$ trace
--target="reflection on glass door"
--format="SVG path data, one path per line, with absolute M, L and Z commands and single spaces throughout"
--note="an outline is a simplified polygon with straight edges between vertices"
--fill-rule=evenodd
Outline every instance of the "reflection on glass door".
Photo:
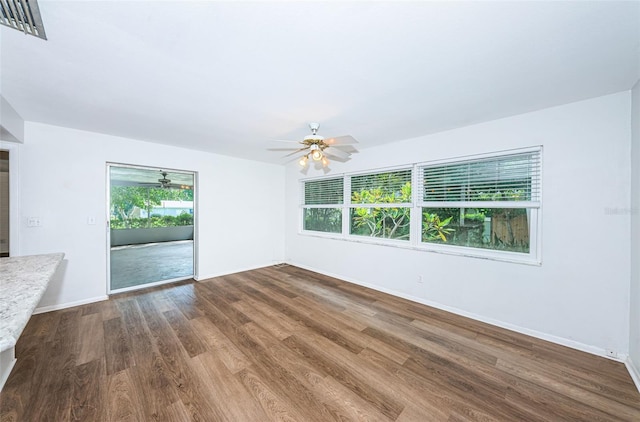
M 110 292 L 126 291 L 158 284 L 192 278 L 194 274 L 194 239 L 195 203 L 194 199 L 195 175 L 191 172 L 110 164 L 108 168 L 109 174 L 109 252 Z

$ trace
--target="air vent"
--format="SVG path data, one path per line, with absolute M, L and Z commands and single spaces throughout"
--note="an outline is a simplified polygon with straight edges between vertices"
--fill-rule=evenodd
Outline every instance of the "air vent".
M 26 34 L 32 35 L 47 40 L 46 36 L 41 18 L 37 0 L 0 0 L 0 24 L 11 27 L 22 31 Z

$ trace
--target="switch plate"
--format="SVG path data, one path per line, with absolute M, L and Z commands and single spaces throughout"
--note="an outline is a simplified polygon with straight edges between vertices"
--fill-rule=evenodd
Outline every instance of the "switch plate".
M 87 220 L 87 224 L 90 225 L 95 225 L 96 223 L 96 218 L 94 217 L 88 217 Z
M 41 226 L 41 222 L 39 217 L 29 217 L 27 220 L 27 227 L 39 227 Z

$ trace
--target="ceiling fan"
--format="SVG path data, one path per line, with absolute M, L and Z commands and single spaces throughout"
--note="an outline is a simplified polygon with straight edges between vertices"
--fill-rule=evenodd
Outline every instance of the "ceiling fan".
M 158 179 L 158 183 L 140 183 L 143 185 L 149 185 L 149 187 L 157 187 L 165 189 L 171 189 L 169 188 L 178 189 L 192 189 L 191 186 L 172 183 L 170 179 L 167 178 L 168 174 L 166 171 L 162 170 L 160 172 L 162 179 Z
M 337 137 L 325 138 L 317 134 L 320 124 L 312 122 L 308 124 L 312 134 L 304 137 L 302 141 L 278 141 L 281 142 L 296 143 L 302 145 L 302 147 L 286 148 L 275 148 L 270 150 L 285 151 L 290 150 L 294 151 L 284 156 L 287 157 L 302 153 L 298 162 L 302 167 L 306 167 L 309 160 L 321 163 L 324 168 L 330 163 L 327 157 L 343 162 L 347 161 L 352 153 L 357 151 L 352 145 L 358 143 L 352 136 L 346 135 Z

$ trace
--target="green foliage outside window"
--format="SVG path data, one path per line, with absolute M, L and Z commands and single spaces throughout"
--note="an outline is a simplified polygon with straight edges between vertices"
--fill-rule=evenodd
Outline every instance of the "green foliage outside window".
M 308 208 L 304 210 L 304 230 L 316 231 L 334 233 L 340 233 L 342 229 L 342 210 L 338 208 Z
M 409 240 L 410 234 L 410 207 L 400 206 L 398 207 L 357 207 L 351 209 L 351 234 L 403 240 Z M 353 184 L 360 190 L 352 190 L 351 200 L 352 204 L 376 204 L 411 203 L 411 183 L 402 181 L 406 176 L 405 171 L 363 176 Z
M 193 190 L 187 189 L 169 189 L 163 188 L 131 186 L 111 186 L 111 212 L 110 225 L 112 229 L 139 228 L 161 227 L 191 225 L 193 224 L 193 216 L 189 213 L 183 213 L 177 216 L 167 216 L 151 215 L 152 208 L 159 206 L 163 200 L 180 201 L 193 201 Z M 145 210 L 149 218 L 140 218 L 135 215 L 138 210 Z
M 423 208 L 422 242 L 437 243 L 479 248 L 525 253 L 529 253 L 529 228 L 527 208 L 481 208 L 477 209 L 463 208 Z
M 111 229 L 143 228 L 170 227 L 175 226 L 186 226 L 193 225 L 193 216 L 188 213 L 183 213 L 177 216 L 165 216 L 153 215 L 149 218 L 132 218 L 127 220 L 126 222 L 122 220 L 114 218 L 111 219 Z
M 443 242 L 447 242 L 447 236 L 456 230 L 446 226 L 449 225 L 453 217 L 451 216 L 442 220 L 439 215 L 435 213 L 423 212 L 423 224 L 422 226 L 423 240 L 428 241 L 433 241 L 440 240 Z

